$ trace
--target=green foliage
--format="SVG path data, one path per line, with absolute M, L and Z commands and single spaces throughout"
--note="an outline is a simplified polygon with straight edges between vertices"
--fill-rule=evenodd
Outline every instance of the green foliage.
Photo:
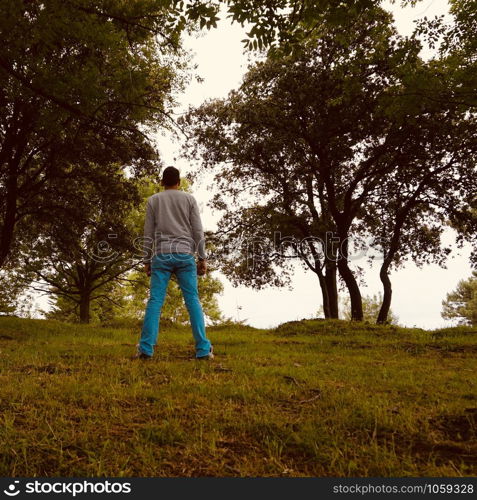
M 98 299 L 113 300 L 108 294 L 111 282 L 116 281 L 137 264 L 134 258 L 134 229 L 128 220 L 130 210 L 140 203 L 137 182 L 132 178 L 127 178 L 121 168 L 106 170 L 99 166 L 93 169 L 90 165 L 90 176 L 79 179 L 77 186 L 70 184 L 69 189 L 77 193 L 74 199 L 64 199 L 64 207 L 70 209 L 70 216 L 67 221 L 55 219 L 45 222 L 44 236 L 30 248 L 22 267 L 37 276 L 33 288 L 67 299 L 54 304 L 53 317 L 63 317 L 57 315 L 64 313 L 69 317 L 76 314 L 82 322 L 88 322 L 91 316 L 90 309 L 91 302 Z
M 177 39 L 171 38 L 166 29 L 167 20 L 162 8 L 152 1 L 104 1 L 94 5 L 88 0 L 69 1 L 21 2 L 8 0 L 0 4 L 0 32 L 4 45 L 0 60 L 0 201 L 0 266 L 5 266 L 7 259 L 17 259 L 20 246 L 26 247 L 42 236 L 45 220 L 58 217 L 67 223 L 71 215 L 64 205 L 74 206 L 76 192 L 69 188 L 81 189 L 80 180 L 90 175 L 90 165 L 100 166 L 113 176 L 117 166 L 127 166 L 134 176 L 149 175 L 156 169 L 157 153 L 145 132 L 169 125 L 168 110 L 172 107 L 175 95 L 183 86 L 186 63 Z
M 446 100 L 467 108 L 473 108 L 477 105 L 475 89 L 477 85 L 477 70 L 475 56 L 477 45 L 475 33 L 477 32 L 477 10 L 475 2 L 471 2 L 464 0 L 450 0 L 450 11 L 453 17 L 451 22 L 446 23 L 443 16 L 432 19 L 424 18 L 417 24 L 416 33 L 425 36 L 426 41 L 433 47 L 438 45 L 440 64 L 440 69 L 445 76 L 441 90 L 433 97 L 437 100 Z
M 31 293 L 28 289 L 30 283 L 35 277 L 34 273 L 28 269 L 24 268 L 20 270 L 11 264 L 0 269 L 0 315 L 16 315 L 22 317 L 29 317 L 36 312 L 34 309 L 34 300 Z
M 123 320 L 133 319 L 142 320 L 149 293 L 150 280 L 142 270 L 131 272 L 111 290 L 111 297 L 115 303 L 105 302 L 99 302 L 101 311 L 100 321 Z M 212 275 L 210 270 L 207 275 L 198 279 L 199 294 L 204 313 L 213 324 L 221 322 L 222 318 L 218 303 L 217 296 L 223 291 L 223 286 L 220 281 Z M 189 324 L 189 317 L 177 280 L 173 277 L 170 281 L 165 302 L 161 314 L 161 321 L 167 324 Z
M 324 25 L 343 26 L 348 22 L 350 18 L 364 11 L 382 5 L 382 0 L 349 0 L 345 2 L 338 2 L 334 0 L 276 0 L 272 1 L 254 0 L 224 0 L 220 2 L 227 6 L 227 16 L 233 20 L 250 27 L 246 38 L 242 41 L 247 49 L 257 51 L 268 50 L 270 55 L 289 53 L 295 50 L 310 37 L 319 36 Z M 402 4 L 415 4 L 418 0 L 402 0 Z
M 458 320 L 459 324 L 477 326 L 477 271 L 474 271 L 472 276 L 466 280 L 459 281 L 456 290 L 446 295 L 446 299 L 442 302 L 443 308 L 442 313 L 442 317 L 446 319 Z
M 363 296 L 363 320 L 372 323 L 376 323 L 383 300 L 383 294 L 379 293 L 371 296 Z M 351 310 L 349 298 L 346 297 L 341 300 L 341 309 L 343 312 L 342 316 L 344 320 L 351 321 Z M 390 325 L 398 325 L 398 318 L 391 309 L 390 311 L 389 309 L 387 321 L 386 323 Z
M 24 290 L 24 286 L 18 276 L 13 273 L 9 273 L 4 269 L 0 269 L 0 280 L 1 284 L 0 293 L 0 314 L 13 314 L 17 309 L 20 298 L 20 293 Z
M 102 203 L 100 198 L 88 203 L 92 208 L 92 215 L 100 217 L 95 222 L 103 225 L 114 220 L 121 226 L 115 228 L 116 238 L 107 240 L 110 246 L 104 250 L 118 254 L 113 260 L 109 259 L 103 263 L 94 259 L 87 259 L 83 261 L 70 262 L 67 254 L 58 254 L 49 247 L 49 266 L 55 270 L 53 275 L 42 271 L 41 276 L 54 286 L 48 290 L 57 295 L 51 304 L 51 310 L 44 313 L 47 318 L 76 322 L 80 319 L 80 304 L 81 294 L 77 284 L 79 278 L 76 271 L 79 265 L 84 277 L 89 276 L 90 299 L 89 320 L 94 323 L 127 320 L 142 320 L 149 292 L 149 279 L 134 257 L 138 253 L 139 247 L 135 242 L 135 237 L 141 237 L 144 220 L 145 206 L 148 197 L 163 189 L 154 178 L 145 178 L 134 182 L 129 180 L 123 185 L 124 192 L 110 193 L 111 199 L 106 203 Z M 220 322 L 222 318 L 217 298 L 223 289 L 221 282 L 213 276 L 210 270 L 206 276 L 199 278 L 199 293 L 205 314 L 212 323 Z M 170 283 L 161 318 L 167 323 L 187 324 L 189 319 L 177 281 L 173 278 Z M 64 247 L 64 251 L 72 252 L 76 250 L 84 260 L 85 255 L 97 253 L 100 236 L 92 229 L 97 227 L 90 224 L 88 231 L 90 238 L 85 238 L 85 228 L 81 232 L 76 226 Z M 181 182 L 181 189 L 190 191 L 189 183 L 184 178 Z M 107 179 L 111 180 L 117 190 L 121 184 L 108 174 Z M 62 225 L 59 229 L 63 238 L 65 232 Z M 130 196 L 135 202 L 125 204 Z

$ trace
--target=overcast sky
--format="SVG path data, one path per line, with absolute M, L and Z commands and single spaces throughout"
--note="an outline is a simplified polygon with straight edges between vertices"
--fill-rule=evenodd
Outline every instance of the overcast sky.
M 259 327 L 270 327 L 289 320 L 315 317 L 321 304 L 321 293 L 316 275 L 297 266 L 292 289 L 270 289 L 257 291 L 244 287 L 233 287 L 223 275 L 217 273 L 226 288 L 220 299 L 220 306 L 225 315 L 234 318 L 246 319 L 249 324 Z M 441 302 L 449 291 L 455 288 L 458 281 L 471 275 L 468 247 L 462 251 L 454 250 L 454 256 L 448 262 L 447 269 L 442 269 L 437 266 L 426 266 L 422 270 L 411 264 L 392 274 L 394 295 L 392 308 L 403 325 L 433 328 L 448 324 L 440 316 Z M 241 41 L 245 36 L 245 31 L 236 24 L 232 25 L 226 20 L 222 20 L 218 28 L 206 33 L 199 38 L 189 37 L 186 41 L 186 46 L 194 51 L 199 75 L 204 79 L 203 83 L 192 82 L 181 99 L 179 111 L 187 109 L 189 105 L 198 106 L 206 99 L 226 96 L 229 91 L 239 85 L 247 67 L 248 56 L 244 53 Z M 403 9 L 398 5 L 391 6 L 399 32 L 406 35 L 412 33 L 415 19 L 448 13 L 447 0 L 423 0 L 414 8 Z M 180 143 L 167 136 L 158 138 L 159 148 L 166 164 L 176 164 L 184 175 L 194 168 L 179 157 Z M 211 211 L 207 204 L 213 193 L 207 189 L 207 179 L 194 186 L 194 192 L 202 208 L 203 222 L 206 230 L 214 230 L 220 215 Z M 362 295 L 373 295 L 381 290 L 377 266 L 365 273 L 366 287 L 362 287 Z M 446 241 L 453 242 L 453 236 L 450 230 L 446 236 Z M 365 266 L 365 260 L 356 263 Z M 427 51 L 424 56 L 431 54 Z

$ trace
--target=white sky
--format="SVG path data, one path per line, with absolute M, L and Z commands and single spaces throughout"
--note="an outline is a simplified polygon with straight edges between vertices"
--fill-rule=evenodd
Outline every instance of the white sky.
M 285 321 L 314 317 L 321 304 L 321 294 L 316 275 L 298 266 L 293 281 L 293 289 L 270 289 L 257 291 L 244 287 L 235 287 L 222 275 L 217 273 L 224 285 L 224 292 L 219 300 L 221 308 L 225 315 L 234 318 L 246 319 L 249 324 L 259 327 L 270 327 Z M 453 258 L 448 261 L 447 269 L 442 269 L 437 266 L 427 266 L 422 269 L 409 265 L 391 276 L 394 291 L 392 308 L 403 325 L 433 328 L 448 324 L 440 316 L 441 302 L 449 291 L 455 288 L 458 281 L 470 276 L 469 247 L 461 251 L 455 249 Z M 245 36 L 245 31 L 236 24 L 232 25 L 226 20 L 222 20 L 217 29 L 207 32 L 199 38 L 187 37 L 186 46 L 195 52 L 195 61 L 198 65 L 198 74 L 204 79 L 203 83 L 192 82 L 181 99 L 178 113 L 187 109 L 189 105 L 198 106 L 206 99 L 226 96 L 229 91 L 239 85 L 247 67 L 248 56 L 244 54 L 241 41 Z M 394 13 L 398 30 L 404 35 L 408 35 L 413 31 L 414 20 L 425 16 L 429 18 L 449 12 L 447 0 L 423 0 L 414 8 L 402 8 L 398 4 L 390 7 Z M 158 145 L 166 165 L 175 164 L 184 175 L 194 169 L 179 157 L 180 144 L 167 135 L 158 138 Z M 213 194 L 207 187 L 207 183 L 204 179 L 194 186 L 194 193 L 200 204 L 205 229 L 213 231 L 221 214 L 213 213 L 207 204 Z M 373 295 L 381 290 L 377 266 L 365 273 L 366 287 L 362 287 L 362 295 Z M 452 234 L 449 230 L 445 238 L 452 242 Z M 363 259 L 358 265 L 367 266 Z

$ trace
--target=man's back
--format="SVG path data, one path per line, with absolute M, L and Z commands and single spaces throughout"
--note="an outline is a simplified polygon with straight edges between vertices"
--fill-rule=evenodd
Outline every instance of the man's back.
M 146 308 L 141 337 L 134 359 L 150 359 L 153 355 L 159 330 L 159 317 L 166 295 L 168 284 L 172 274 L 176 276 L 188 311 L 195 343 L 196 359 L 207 360 L 214 358 L 212 346 L 206 335 L 205 320 L 199 297 L 197 276 L 206 274 L 207 269 L 203 231 L 197 203 L 192 195 L 179 190 L 180 182 L 180 172 L 172 165 L 164 170 L 161 183 L 165 190 L 150 197 L 147 201 L 146 216 L 144 228 L 145 238 L 145 272 L 151 277 L 150 286 L 150 294 Z M 195 261 L 194 254 L 197 249 L 199 256 L 199 263 Z M 155 242 L 154 249 L 151 243 Z
M 205 258 L 204 236 L 197 202 L 191 194 L 175 189 L 167 189 L 148 198 L 147 203 L 144 231 L 146 242 L 154 241 L 155 249 L 155 254 L 164 253 L 185 253 L 194 254 L 197 250 L 200 258 Z M 154 252 L 147 251 L 146 261 L 150 260 Z

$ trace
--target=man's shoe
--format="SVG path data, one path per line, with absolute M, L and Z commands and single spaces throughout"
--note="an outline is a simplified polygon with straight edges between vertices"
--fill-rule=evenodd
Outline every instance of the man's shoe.
M 210 353 L 204 356 L 198 357 L 195 359 L 200 360 L 211 360 L 215 357 L 213 353 L 213 347 L 212 345 L 209 352 Z
M 150 356 L 142 352 L 139 348 L 139 344 L 136 345 L 137 350 L 136 353 L 131 359 L 134 360 L 138 359 L 143 360 L 151 360 L 152 358 L 152 356 Z

